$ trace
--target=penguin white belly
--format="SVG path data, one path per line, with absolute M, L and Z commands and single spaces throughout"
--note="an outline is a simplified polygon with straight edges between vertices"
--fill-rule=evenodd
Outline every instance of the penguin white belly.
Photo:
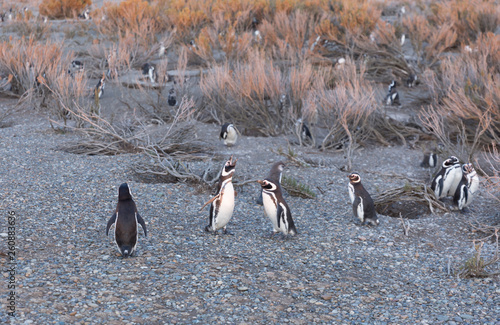
M 361 221 L 362 222 L 364 222 L 364 211 L 363 200 L 360 196 L 360 201 L 357 207 L 357 211 L 358 217 Z
M 477 192 L 479 185 L 479 180 L 477 175 L 475 175 L 469 179 L 469 193 L 473 195 L 474 194 Z
M 215 218 L 214 227 L 214 231 L 225 227 L 231 218 L 234 210 L 235 202 L 234 190 L 233 186 L 231 182 L 228 182 L 221 191 L 223 191 L 222 198 L 219 209 L 218 213 Z
M 274 202 L 276 202 L 270 194 L 264 193 L 263 194 L 263 203 L 265 212 L 267 216 L 271 221 L 273 225 L 273 228 L 275 232 L 279 230 L 278 225 L 277 207 Z
M 229 128 L 227 131 L 227 135 L 224 141 L 224 144 L 227 145 L 234 145 L 236 142 L 238 137 L 237 133 L 234 128 Z
M 443 186 L 443 196 L 452 196 L 454 195 L 461 180 L 462 176 L 462 171 L 459 165 L 456 165 L 458 166 L 452 168 L 447 175 L 445 173 L 445 178 Z
M 348 187 L 349 189 L 349 194 L 351 202 L 351 204 L 353 204 L 355 199 L 354 189 L 353 185 L 349 183 Z

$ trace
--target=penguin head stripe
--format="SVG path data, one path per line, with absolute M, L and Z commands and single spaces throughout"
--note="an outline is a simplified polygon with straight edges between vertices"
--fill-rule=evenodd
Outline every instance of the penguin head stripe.
M 446 168 L 450 167 L 459 162 L 458 158 L 454 156 L 451 156 L 443 162 L 443 167 Z
M 273 183 L 267 180 L 258 180 L 257 182 L 261 185 L 262 189 L 266 191 L 275 191 L 277 188 L 277 186 Z
M 119 192 L 118 197 L 119 201 L 132 199 L 132 195 L 131 195 L 129 187 L 127 183 L 122 183 L 119 188 Z
M 472 164 L 471 163 L 467 163 L 462 166 L 462 170 L 464 174 L 469 174 L 469 176 L 475 176 L 476 174 L 476 172 Z
M 357 173 L 352 173 L 347 177 L 349 178 L 351 183 L 354 184 L 361 182 L 361 178 L 359 174 Z

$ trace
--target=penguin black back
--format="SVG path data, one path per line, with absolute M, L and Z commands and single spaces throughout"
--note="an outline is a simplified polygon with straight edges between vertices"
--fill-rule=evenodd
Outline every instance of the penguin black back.
M 115 223 L 115 241 L 119 250 L 123 257 L 131 256 L 134 252 L 136 247 L 138 234 L 137 229 L 139 224 L 142 226 L 145 236 L 147 236 L 147 229 L 144 221 L 138 212 L 127 183 L 124 183 L 120 185 L 118 193 L 118 203 L 115 212 L 108 222 L 106 230 L 106 235 L 108 235 L 110 227 Z
M 379 222 L 375 209 L 373 200 L 362 184 L 360 175 L 357 173 L 351 173 L 348 177 L 350 180 L 349 187 L 349 191 L 350 197 L 353 207 L 353 211 L 354 215 L 360 219 L 363 224 L 371 224 L 377 226 Z
M 280 231 L 284 233 L 285 235 L 290 234 L 293 236 L 297 234 L 294 222 L 292 218 L 291 211 L 288 205 L 284 199 L 281 192 L 281 186 L 268 180 L 259 180 L 257 181 L 262 187 L 264 209 L 266 214 L 273 224 L 273 233 Z
M 286 165 L 283 161 L 279 161 L 275 163 L 274 163 L 266 178 L 266 180 L 271 181 L 271 182 L 280 186 L 281 184 L 282 173 Z

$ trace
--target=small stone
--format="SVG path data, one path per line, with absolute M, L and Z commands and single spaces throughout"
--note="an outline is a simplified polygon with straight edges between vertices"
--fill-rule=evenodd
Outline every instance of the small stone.
M 250 290 L 248 289 L 250 288 L 243 286 L 241 286 L 237 288 L 238 290 L 242 292 Z
M 0 233 L 0 237 L 3 237 L 4 238 L 8 236 L 8 234 L 6 233 Z
M 332 295 L 328 294 L 323 295 L 321 297 L 322 299 L 327 301 L 332 299 Z

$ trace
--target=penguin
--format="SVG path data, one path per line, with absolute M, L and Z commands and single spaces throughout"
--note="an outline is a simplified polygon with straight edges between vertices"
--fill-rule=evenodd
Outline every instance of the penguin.
M 86 20 L 90 20 L 91 19 L 90 14 L 90 9 L 86 9 L 84 12 L 78 15 L 78 18 Z
M 388 89 L 388 93 L 385 99 L 386 105 L 398 105 L 400 104 L 399 99 L 399 95 L 396 89 L 397 84 L 396 81 L 393 80 L 389 86 Z
M 148 77 L 152 84 L 156 82 L 156 73 L 155 68 L 152 64 L 146 63 L 142 66 L 142 74 Z
M 312 135 L 306 123 L 302 123 L 301 138 L 303 142 L 310 141 L 312 141 Z
M 218 230 L 222 228 L 225 235 L 227 233 L 226 226 L 233 214 L 235 203 L 235 191 L 232 182 L 232 178 L 235 171 L 235 167 L 237 159 L 233 161 L 233 156 L 231 156 L 229 160 L 225 163 L 221 172 L 217 189 L 217 195 L 207 202 L 201 209 L 202 209 L 211 202 L 209 218 L 209 225 L 205 226 L 205 231 L 208 232 L 213 231 L 216 235 Z
M 255 16 L 252 20 L 252 33 L 256 42 L 260 42 L 262 39 L 262 35 L 261 37 L 260 32 L 258 29 L 259 22 Z
M 164 44 L 164 42 L 160 42 L 159 48 L 158 51 L 158 56 L 161 60 L 165 54 L 166 48 Z
M 370 224 L 375 226 L 379 226 L 379 221 L 376 213 L 373 200 L 370 195 L 366 190 L 361 183 L 361 176 L 357 173 L 351 173 L 348 177 L 350 180 L 348 187 L 354 215 L 359 218 L 363 225 Z
M 98 97 L 100 99 L 104 92 L 105 82 L 105 76 L 103 73 L 103 76 L 99 81 L 95 88 L 94 93 L 94 95 Z
M 443 162 L 441 170 L 436 175 L 433 180 L 431 185 L 431 189 L 435 192 L 435 194 L 438 199 L 444 197 L 449 196 L 454 194 L 459 183 L 462 177 L 462 173 L 460 165 L 458 158 L 454 156 L 451 156 Z
M 136 205 L 132 197 L 127 182 L 120 185 L 118 193 L 118 201 L 116 209 L 114 213 L 107 223 L 106 232 L 106 236 L 108 236 L 109 230 L 112 225 L 115 224 L 115 241 L 119 251 L 125 259 L 126 258 L 134 253 L 136 247 L 138 236 L 138 224 L 140 224 L 143 229 L 145 235 L 147 238 L 147 229 L 144 221 L 138 212 Z
M 236 129 L 232 123 L 224 123 L 221 128 L 220 136 L 219 138 L 224 140 L 224 144 L 227 146 L 233 146 L 236 142 L 238 138 L 238 135 Z
M 477 191 L 479 187 L 479 178 L 476 171 L 471 163 L 467 163 L 469 164 L 466 164 L 467 176 L 469 191 L 471 194 L 475 194 Z
M 84 66 L 83 62 L 82 62 L 78 60 L 74 60 L 70 63 L 72 64 L 72 68 L 77 70 L 78 72 L 82 72 L 84 70 Z
M 281 186 L 277 183 L 267 180 L 258 180 L 257 182 L 261 185 L 262 189 L 264 210 L 266 215 L 271 221 L 273 225 L 273 235 L 280 231 L 285 235 L 291 234 L 289 235 L 295 236 L 297 233 L 294 222 L 292 218 L 291 211 L 285 200 L 283 198 L 281 191 Z
M 432 168 L 436 167 L 437 163 L 437 157 L 436 153 L 432 152 L 426 152 L 428 153 L 424 153 L 424 157 L 423 160 L 420 165 L 422 167 L 428 167 Z
M 416 86 L 417 80 L 418 79 L 416 74 L 411 73 L 408 78 L 406 82 L 408 88 L 412 88 Z
M 175 91 L 173 87 L 172 87 L 169 92 L 168 99 L 168 104 L 171 106 L 176 106 L 177 104 L 176 96 L 175 95 Z

